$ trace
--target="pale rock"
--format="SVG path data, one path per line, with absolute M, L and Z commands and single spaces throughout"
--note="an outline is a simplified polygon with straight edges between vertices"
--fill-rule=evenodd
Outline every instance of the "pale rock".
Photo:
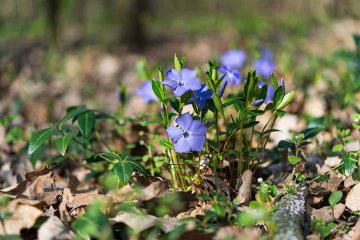
M 347 208 L 348 208 L 352 211 L 359 211 L 360 209 L 360 184 L 356 184 L 350 191 L 347 196 L 345 200 L 345 204 Z
M 325 164 L 329 167 L 331 168 L 334 167 L 338 166 L 341 162 L 342 159 L 337 156 L 332 156 L 334 157 L 327 157 L 325 160 Z
M 307 99 L 305 103 L 303 112 L 308 114 L 314 117 L 319 117 L 324 116 L 326 108 L 325 101 L 324 99 L 318 97 L 312 96 L 314 97 L 310 97 L 310 99 Z

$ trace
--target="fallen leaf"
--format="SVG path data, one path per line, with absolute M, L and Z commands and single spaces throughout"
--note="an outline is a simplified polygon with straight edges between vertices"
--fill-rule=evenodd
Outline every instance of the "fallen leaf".
M 42 216 L 44 213 L 43 209 L 44 205 L 41 201 L 24 199 L 20 198 L 21 199 L 16 199 L 10 202 L 6 209 L 6 210 L 10 211 L 12 215 L 8 218 L 5 219 L 3 224 L 0 224 L 0 234 L 19 235 L 21 230 L 25 228 L 29 228 L 33 226 L 38 217 Z
M 344 181 L 344 187 L 347 188 L 352 186 L 356 184 L 356 181 L 352 178 L 354 177 L 351 176 L 347 177 Z
M 72 208 L 76 208 L 81 206 L 85 206 L 89 205 L 92 201 L 97 200 L 111 201 L 111 197 L 105 195 L 99 194 L 83 193 L 79 193 L 81 194 L 74 194 L 72 199 L 73 200 L 67 203 L 67 207 Z
M 61 219 L 55 216 L 51 216 L 42 224 L 38 230 L 38 238 L 39 240 L 58 239 L 71 239 L 74 237 L 74 233 L 70 230 L 70 228 L 65 225 L 61 220 Z
M 142 193 L 137 197 L 136 198 L 141 201 L 147 201 L 152 199 L 158 196 L 163 195 L 167 193 L 169 188 L 169 183 L 166 181 L 156 181 L 147 186 L 147 187 L 143 189 Z
M 356 184 L 350 191 L 347 195 L 346 199 L 345 200 L 345 204 L 350 210 L 354 212 L 355 211 L 359 211 L 360 209 L 360 184 Z
M 256 228 L 242 229 L 238 229 L 234 227 L 228 226 L 224 227 L 222 227 L 218 230 L 216 232 L 216 236 L 215 234 L 214 240 L 233 239 L 238 239 L 255 240 L 260 238 L 261 234 L 261 230 Z
M 313 182 L 310 187 L 310 192 L 311 194 L 316 196 L 330 193 L 336 191 L 338 187 L 343 180 L 342 178 L 330 178 L 329 180 L 325 182 L 321 182 L 317 183 L 318 182 Z
M 240 204 L 242 204 L 247 205 L 251 197 L 252 178 L 252 171 L 250 170 L 246 170 L 242 175 L 240 179 L 239 179 L 241 183 L 239 184 L 240 186 L 236 188 L 238 189 L 237 194 L 237 199 L 238 199 Z
M 325 221 L 328 221 L 333 219 L 333 213 L 332 209 L 327 206 L 319 209 L 312 209 L 311 214 L 313 217 L 321 219 Z M 339 219 L 344 212 L 345 210 L 345 205 L 341 203 L 337 204 L 336 204 L 334 208 L 334 217 L 335 219 Z

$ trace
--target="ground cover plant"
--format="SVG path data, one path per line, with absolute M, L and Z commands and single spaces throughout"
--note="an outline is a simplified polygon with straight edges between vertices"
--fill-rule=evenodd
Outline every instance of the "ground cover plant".
M 139 48 L 135 51 L 107 47 L 114 35 L 108 36 L 101 47 L 86 42 L 98 41 L 107 28 L 113 29 L 114 3 L 110 0 L 104 10 L 109 16 L 99 13 L 89 21 L 88 27 L 96 29 L 96 38 L 90 30 L 88 36 L 67 49 L 59 47 L 57 17 L 51 18 L 50 47 L 35 43 L 19 55 L 7 55 L 0 42 L 0 239 L 360 239 L 360 47 L 359 22 L 341 23 L 349 29 L 355 28 L 349 35 L 335 24 L 336 31 L 348 45 L 341 45 L 338 36 L 328 48 L 324 39 L 332 38 L 316 27 L 310 28 L 308 18 L 297 28 L 283 12 L 276 19 L 271 16 L 247 12 L 256 1 L 245 8 L 231 11 L 242 13 L 241 20 L 247 23 L 236 22 L 225 14 L 225 8 L 238 5 L 230 2 L 216 8 L 222 13 L 217 17 L 208 9 L 196 17 L 191 12 L 205 3 L 196 3 L 181 22 L 194 21 L 178 33 L 201 35 L 200 29 L 212 19 L 221 18 L 197 41 L 156 39 L 146 48 Z M 173 17 L 171 10 L 162 15 L 153 10 L 134 7 L 145 23 L 149 12 L 158 13 L 149 22 L 151 33 L 129 32 L 130 49 L 148 40 L 162 29 L 176 26 L 178 19 L 158 24 L 159 19 Z M 74 9 L 77 4 L 68 2 L 58 9 L 53 5 L 47 6 L 55 16 L 65 10 Z M 3 24 L 0 18 L 0 36 L 13 37 L 7 30 L 14 22 Z M 24 35 L 28 36 L 36 25 L 42 30 L 41 22 L 30 21 Z M 131 19 L 129 26 L 140 28 L 143 23 Z M 221 30 L 225 26 L 237 30 L 239 35 Z M 315 14 L 313 22 L 325 21 L 326 17 Z M 269 26 L 266 19 L 273 19 L 275 26 Z M 299 40 L 307 27 L 306 34 L 315 33 Z M 128 7 L 125 1 L 115 6 Z M 181 9 L 175 0 L 174 5 Z M 172 28 L 167 34 L 175 32 Z
M 318 133 L 324 130 L 323 125 L 310 126 L 290 139 L 281 139 L 276 150 L 267 148 L 272 133 L 280 131 L 274 127 L 277 118 L 286 117 L 286 107 L 295 100 L 296 92 L 286 88 L 284 79 L 277 79 L 273 73 L 275 66 L 269 50 L 265 49 L 261 57 L 253 61 L 254 67 L 243 80 L 241 72 L 245 64 L 246 54 L 243 50 L 227 50 L 218 60 L 210 61 L 205 70 L 186 68 L 186 57 L 179 58 L 175 53 L 172 67 L 165 71 L 160 67 L 149 68 L 145 60 L 138 63 L 138 73 L 147 80 L 134 92 L 154 111 L 150 114 L 143 113 L 134 117 L 125 116 L 124 109 L 128 98 L 126 88 L 120 85 L 116 91 L 119 107 L 117 113 L 111 114 L 81 106 L 70 107 L 60 121 L 32 133 L 28 145 L 20 151 L 27 151 L 33 166 L 42 159 L 44 169 L 27 173 L 24 181 L 2 190 L 2 230 L 5 235 L 14 237 L 18 234 L 28 237 L 28 232 L 19 232 L 24 228 L 36 232 L 40 238 L 54 237 L 60 232 L 48 232 L 47 225 L 57 224 L 56 230 L 61 231 L 64 238 L 76 238 L 125 239 L 134 237 L 175 239 L 188 234 L 197 234 L 201 236 L 216 236 L 216 231 L 224 226 L 232 226 L 220 238 L 237 238 L 244 233 L 246 238 L 302 239 L 303 235 L 303 223 L 308 222 L 307 230 L 314 236 L 325 238 L 338 231 L 347 233 L 356 219 L 357 203 L 352 202 L 347 205 L 340 203 L 343 198 L 343 191 L 337 189 L 344 178 L 357 182 L 359 150 L 348 150 L 345 143 L 351 142 L 350 129 L 340 129 L 331 149 L 322 149 L 340 156 L 332 161 L 340 161 L 328 171 L 307 172 L 314 166 L 304 149 Z M 97 193 L 78 191 L 76 183 L 70 182 L 63 188 L 59 187 L 55 175 L 66 171 L 67 165 L 89 171 L 83 181 L 90 181 L 98 186 Z M 111 148 L 111 138 L 103 138 L 104 124 L 118 137 L 133 127 L 138 127 L 139 141 L 118 151 Z M 276 174 L 279 163 L 282 168 L 291 170 L 281 185 L 276 184 L 277 179 L 264 179 L 266 169 L 273 167 Z M 312 190 L 314 204 L 320 206 L 325 202 L 325 207 L 318 209 L 312 208 L 315 213 L 310 220 L 306 220 L 305 208 L 311 208 L 305 201 Z M 22 129 L 15 127 L 10 127 L 5 140 L 10 143 L 22 137 Z M 38 211 L 32 220 L 15 226 L 16 217 Z M 352 129 L 360 129 L 358 114 L 353 114 Z M 10 116 L 2 119 L 2 126 L 10 126 L 15 117 Z M 346 205 L 350 210 L 346 222 L 340 219 Z M 243 230 L 234 233 L 232 228 Z M 184 205 L 194 205 L 190 210 Z M 344 204 L 352 197 L 350 193 Z

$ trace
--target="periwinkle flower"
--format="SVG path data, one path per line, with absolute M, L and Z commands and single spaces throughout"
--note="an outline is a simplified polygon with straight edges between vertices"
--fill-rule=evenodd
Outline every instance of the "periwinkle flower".
M 274 95 L 275 90 L 273 86 L 269 84 L 270 85 L 266 85 L 264 82 L 260 81 L 258 83 L 258 87 L 260 88 L 264 88 L 262 87 L 267 86 L 267 93 L 265 99 L 259 99 L 255 100 L 252 104 L 252 106 L 259 106 L 264 103 L 266 104 L 271 101 Z
M 201 84 L 201 88 L 198 90 L 194 91 L 192 96 L 189 101 L 190 102 L 194 102 L 202 109 L 206 107 L 206 103 L 207 99 L 211 99 L 213 97 L 213 93 L 208 87 L 206 84 Z
M 174 69 L 170 69 L 166 74 L 166 79 L 160 83 L 164 85 L 169 87 L 173 89 L 173 91 L 176 96 L 180 96 L 184 94 L 186 92 L 190 90 L 195 91 L 200 89 L 201 87 L 200 80 L 196 75 L 196 71 L 190 69 L 184 68 L 180 70 L 180 72 Z
M 139 88 L 135 90 L 135 94 L 140 97 L 141 97 L 142 100 L 147 103 L 152 102 L 157 102 L 158 100 L 154 92 L 153 93 L 152 85 L 150 80 L 148 80 L 144 82 Z
M 224 52 L 224 54 L 220 56 L 220 61 L 221 65 L 226 67 L 230 69 L 236 69 L 240 68 L 244 65 L 246 58 L 246 53 L 243 51 L 238 49 L 235 49 Z
M 204 146 L 205 142 L 205 134 L 207 130 L 203 123 L 199 120 L 194 120 L 191 115 L 187 112 L 178 117 L 175 121 L 177 124 L 177 126 L 169 126 L 166 130 L 169 137 L 174 144 L 174 148 L 175 152 L 182 153 L 187 153 L 193 151 L 198 152 L 202 150 Z
M 270 50 L 267 50 L 263 52 L 263 54 L 260 59 L 258 59 L 253 62 L 254 66 L 255 69 L 258 74 L 266 78 L 269 78 L 270 74 L 274 72 L 275 68 L 275 64 L 272 59 L 272 54 Z
M 223 80 L 224 82 L 225 80 L 228 84 L 233 85 L 231 84 L 238 85 L 239 85 L 242 80 L 242 77 L 239 70 L 237 69 L 231 69 L 225 66 L 223 66 L 218 68 L 218 71 L 222 74 L 221 77 L 225 75 L 225 76 Z

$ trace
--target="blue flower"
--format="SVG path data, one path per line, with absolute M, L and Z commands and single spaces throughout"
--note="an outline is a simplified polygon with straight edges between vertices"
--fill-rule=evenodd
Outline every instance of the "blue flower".
M 194 91 L 193 95 L 192 96 L 189 101 L 190 102 L 194 102 L 202 109 L 206 107 L 206 103 L 207 99 L 211 99 L 213 97 L 213 93 L 208 87 L 206 84 L 202 84 L 201 87 L 201 89 Z
M 233 49 L 235 50 L 230 50 L 226 51 L 223 55 L 220 56 L 220 61 L 221 65 L 231 69 L 236 69 L 240 68 L 244 65 L 246 58 L 246 54 L 244 51 L 240 50 L 237 50 Z
M 225 76 L 222 81 L 219 91 L 219 96 L 221 97 L 223 94 L 226 86 L 229 85 L 238 85 L 241 83 L 242 79 L 242 77 L 239 70 L 237 69 L 231 69 L 225 66 L 221 66 L 223 67 L 219 67 L 218 70 L 221 74 L 220 78 L 221 77 Z
M 166 130 L 169 137 L 174 144 L 174 148 L 175 152 L 182 153 L 187 153 L 191 151 L 199 152 L 203 149 L 205 142 L 205 134 L 207 130 L 203 123 L 199 120 L 194 120 L 189 113 L 184 113 L 176 119 L 177 126 L 169 126 Z
M 242 81 L 242 77 L 238 69 L 232 69 L 225 67 L 227 66 L 223 66 L 218 68 L 218 71 L 222 74 L 221 77 L 225 75 L 223 81 L 227 81 L 228 84 L 233 85 L 231 84 L 238 85 Z
M 190 69 L 184 68 L 180 70 L 180 72 L 174 69 L 169 70 L 166 74 L 166 79 L 161 83 L 164 85 L 169 87 L 173 89 L 173 91 L 176 96 L 180 96 L 184 94 L 186 92 L 190 90 L 195 91 L 200 89 L 201 87 L 200 80 L 196 75 L 196 71 Z
M 272 60 L 272 54 L 270 50 L 265 50 L 267 51 L 264 51 L 262 56 L 260 59 L 256 60 L 253 62 L 254 66 L 255 69 L 258 74 L 266 78 L 269 78 L 270 74 L 274 72 L 275 68 L 275 64 Z
M 259 88 L 264 88 L 262 87 L 267 86 L 267 94 L 265 98 L 266 99 L 259 99 L 255 100 L 252 104 L 252 106 L 259 106 L 264 103 L 266 104 L 271 101 L 274 95 L 275 90 L 273 86 L 269 84 L 270 85 L 266 85 L 264 82 L 260 81 L 258 83 Z
M 157 102 L 158 100 L 154 92 L 153 93 L 152 85 L 150 80 L 148 80 L 144 82 L 139 88 L 135 90 L 135 94 L 140 97 L 141 97 L 142 100 L 147 103 L 152 102 Z

